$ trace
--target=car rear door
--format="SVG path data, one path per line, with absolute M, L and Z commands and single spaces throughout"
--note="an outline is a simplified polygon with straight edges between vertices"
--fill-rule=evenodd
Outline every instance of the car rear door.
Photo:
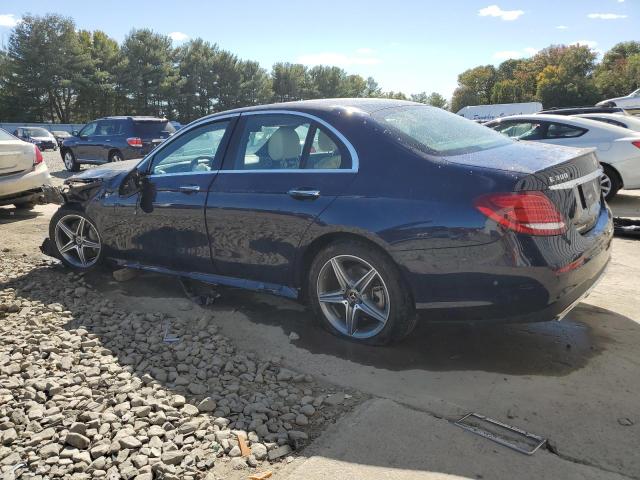
M 221 275 L 255 282 L 254 287 L 272 290 L 290 284 L 292 268 L 302 236 L 313 220 L 339 195 L 346 190 L 357 172 L 357 157 L 341 134 L 319 120 L 303 114 L 290 112 L 271 113 L 265 112 L 243 113 L 225 160 L 225 165 L 212 185 L 207 202 L 206 218 L 215 272 Z
M 129 244 L 118 247 L 130 258 L 145 264 L 180 271 L 211 272 L 211 258 L 204 211 L 209 188 L 218 173 L 234 120 L 228 118 L 194 126 L 166 144 L 150 158 L 147 174 L 143 181 L 134 218 L 127 222 L 129 227 L 135 233 L 127 232 L 121 237 Z

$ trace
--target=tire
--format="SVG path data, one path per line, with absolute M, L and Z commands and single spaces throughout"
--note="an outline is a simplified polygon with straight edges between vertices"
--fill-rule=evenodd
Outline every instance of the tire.
M 316 319 L 322 327 L 335 335 L 359 343 L 371 345 L 383 345 L 399 340 L 409 334 L 415 326 L 417 318 L 412 297 L 397 267 L 390 258 L 381 251 L 364 242 L 348 240 L 330 244 L 316 255 L 309 270 L 308 287 L 309 299 Z M 350 326 L 346 320 L 349 312 L 354 312 L 355 320 Z M 336 273 L 336 263 L 344 275 L 343 280 L 337 280 L 342 274 Z M 364 288 L 357 287 L 356 283 L 365 284 Z M 374 311 L 375 317 L 368 313 Z M 368 282 L 365 273 L 370 277 Z
M 56 258 L 60 259 L 67 267 L 80 271 L 88 271 L 99 265 L 103 260 L 104 250 L 102 246 L 100 235 L 94 221 L 81 210 L 67 206 L 63 206 L 52 217 L 49 227 L 49 238 L 51 242 L 52 252 Z M 63 248 L 67 246 L 72 246 L 67 251 Z M 62 223 L 67 229 L 61 228 Z M 81 248 L 83 253 L 79 254 Z
M 123 161 L 123 157 L 120 151 L 115 150 L 110 152 L 108 158 L 109 162 L 118 162 Z
M 66 169 L 71 172 L 78 172 L 80 169 L 80 164 L 76 160 L 75 156 L 72 150 L 66 149 L 62 152 L 63 162 Z
M 26 210 L 30 210 L 34 208 L 36 206 L 36 202 L 29 201 L 31 202 L 25 202 L 15 203 L 14 205 L 16 209 Z
M 601 187 L 602 191 L 605 196 L 605 200 L 608 201 L 615 197 L 618 192 L 622 187 L 622 182 L 620 177 L 617 171 L 611 167 L 607 165 L 603 165 L 603 174 L 601 178 Z

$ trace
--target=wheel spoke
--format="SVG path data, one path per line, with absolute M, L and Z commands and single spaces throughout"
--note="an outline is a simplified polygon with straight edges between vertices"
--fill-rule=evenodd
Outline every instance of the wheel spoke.
M 78 225 L 76 229 L 76 235 L 82 237 L 82 233 L 84 229 L 85 223 L 85 219 L 82 217 L 81 216 Z
M 378 322 L 385 323 L 387 319 L 385 314 L 381 311 L 375 306 L 370 304 L 369 302 L 365 300 L 359 306 L 362 311 L 366 314 L 371 317 Z
M 318 296 L 319 301 L 325 303 L 345 303 L 344 293 L 341 291 L 335 291 L 331 292 L 327 292 L 319 295 Z
M 69 239 L 73 239 L 75 235 L 75 234 L 64 222 L 60 222 L 59 221 L 58 226 L 65 234 Z
M 77 247 L 74 241 L 73 240 L 71 241 L 59 249 L 60 254 L 61 253 L 64 253 Z
M 353 336 L 357 330 L 357 319 L 358 305 L 351 305 L 348 301 L 345 305 L 345 313 L 346 329 L 349 336 Z
M 100 244 L 96 242 L 83 238 L 82 241 L 81 246 L 87 248 L 99 249 L 100 248 Z
M 332 258 L 331 263 L 335 276 L 340 286 L 343 290 L 347 290 L 350 286 L 350 282 L 345 272 L 337 258 Z
M 377 271 L 372 268 L 362 277 L 355 283 L 353 288 L 362 294 L 366 290 L 371 283 L 373 279 L 377 276 Z
M 83 266 L 86 265 L 87 261 L 86 260 L 84 249 L 81 245 L 77 249 L 78 257 L 80 261 Z

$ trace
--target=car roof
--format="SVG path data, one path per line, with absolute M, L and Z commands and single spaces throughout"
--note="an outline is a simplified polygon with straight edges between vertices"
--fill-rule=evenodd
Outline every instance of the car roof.
M 633 136 L 633 133 L 628 129 L 596 120 L 574 116 L 561 116 L 550 114 L 535 114 L 531 115 L 515 115 L 507 117 L 502 117 L 491 122 L 492 123 L 497 123 L 505 121 L 517 120 L 524 121 L 544 121 L 556 123 L 561 123 L 584 128 L 590 130 L 597 130 L 606 131 L 612 135 L 622 137 Z
M 110 116 L 106 117 L 102 117 L 93 121 L 106 120 L 123 120 L 144 121 L 167 121 L 167 119 L 163 117 L 147 116 Z
M 334 98 L 328 99 L 305 100 L 276 103 L 256 106 L 244 107 L 217 113 L 208 116 L 213 117 L 220 115 L 266 110 L 279 110 L 302 111 L 309 113 L 334 113 L 348 109 L 358 110 L 364 113 L 370 114 L 376 111 L 388 108 L 404 106 L 425 106 L 427 105 L 415 102 L 401 100 L 377 98 Z

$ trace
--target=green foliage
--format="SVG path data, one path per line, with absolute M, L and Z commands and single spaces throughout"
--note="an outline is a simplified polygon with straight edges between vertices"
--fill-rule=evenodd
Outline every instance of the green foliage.
M 447 100 L 440 94 L 436 92 L 432 92 L 430 95 L 425 92 L 420 93 L 411 95 L 411 100 L 415 102 L 422 103 L 443 109 L 447 109 Z

